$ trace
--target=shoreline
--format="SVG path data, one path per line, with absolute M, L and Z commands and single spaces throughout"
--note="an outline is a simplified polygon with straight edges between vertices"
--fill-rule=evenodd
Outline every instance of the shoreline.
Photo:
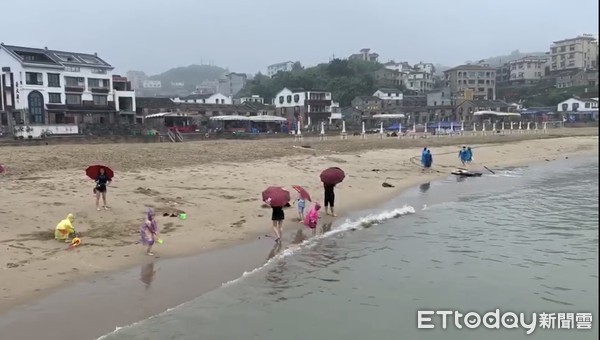
M 49 340 L 64 338 L 63 330 L 52 326 L 66 318 L 75 323 L 84 323 L 91 318 L 97 320 L 95 324 L 69 329 L 72 337 L 84 339 L 97 339 L 112 332 L 116 329 L 134 324 L 149 317 L 160 314 L 186 303 L 202 295 L 243 278 L 245 274 L 262 268 L 271 258 L 282 250 L 275 251 L 275 247 L 271 248 L 272 240 L 256 239 L 236 245 L 210 250 L 196 255 L 166 259 L 151 260 L 142 265 L 140 278 L 136 277 L 139 270 L 137 266 L 92 279 L 79 281 L 67 289 L 61 289 L 31 304 L 20 306 L 1 315 L 0 328 L 4 324 L 9 325 L 2 330 L 12 340 L 27 339 L 42 335 Z M 392 197 L 397 197 L 423 183 L 441 181 L 452 176 L 447 174 L 439 174 L 435 177 L 398 190 Z M 156 277 L 144 282 L 143 271 L 155 271 Z M 365 206 L 353 215 L 371 210 L 381 205 Z M 573 159 L 592 156 L 591 152 L 576 154 Z M 340 214 L 334 224 L 343 225 L 345 217 Z M 527 162 L 528 166 L 548 162 L 544 160 L 538 160 L 534 162 Z M 297 238 L 285 246 L 292 246 L 303 241 Z M 39 326 L 31 330 L 26 327 L 34 321 Z M 286 240 L 292 238 L 293 230 L 287 230 Z M 61 306 L 60 311 L 54 310 L 59 302 Z M 521 166 L 507 163 L 504 167 Z M 561 161 L 565 159 L 556 158 L 551 161 Z M 107 310 L 111 311 L 110 316 L 104 314 Z M 242 256 L 245 261 L 237 261 Z M 270 253 L 265 257 L 266 249 Z M 205 273 L 211 273 L 207 279 Z
M 338 213 L 340 221 L 349 211 L 375 206 L 399 194 L 408 188 L 450 175 L 447 169 L 458 166 L 455 155 L 457 142 L 463 142 L 465 138 L 454 140 L 432 140 L 416 142 L 431 144 L 448 144 L 434 148 L 434 166 L 439 172 L 421 174 L 412 161 L 419 153 L 419 149 L 402 149 L 385 147 L 390 143 L 380 145 L 381 140 L 354 141 L 360 143 L 373 143 L 370 149 L 360 145 L 357 152 L 335 151 L 341 141 L 314 144 L 327 147 L 310 150 L 310 155 L 300 156 L 296 153 L 290 156 L 238 165 L 250 178 L 259 179 L 265 176 L 261 171 L 245 169 L 266 163 L 274 168 L 270 170 L 282 184 L 305 183 L 307 175 L 317 177 L 312 173 L 326 164 L 335 164 L 347 170 L 349 177 L 338 190 L 342 208 Z M 137 266 L 150 260 L 141 254 L 140 246 L 134 242 L 124 243 L 119 238 L 131 238 L 131 233 L 120 233 L 116 239 L 102 239 L 103 235 L 85 236 L 89 230 L 83 229 L 85 243 L 92 246 L 75 250 L 77 259 L 69 252 L 46 248 L 48 241 L 39 239 L 25 240 L 22 233 L 14 232 L 8 235 L 0 233 L 0 244 L 8 250 L 4 255 L 10 256 L 10 251 L 26 247 L 32 248 L 29 243 L 52 254 L 55 258 L 29 262 L 14 268 L 5 267 L 0 270 L 3 274 L 1 315 L 54 293 L 65 287 Z M 262 235 L 271 233 L 269 225 L 265 223 L 262 210 L 255 207 L 258 194 L 252 190 L 252 203 L 246 203 L 249 198 L 233 203 L 233 207 L 245 204 L 251 206 L 244 209 L 243 215 L 259 214 L 245 222 L 241 229 L 218 215 L 224 211 L 218 209 L 225 198 L 212 199 L 200 198 L 204 204 L 197 210 L 198 214 L 190 214 L 182 229 L 188 228 L 187 224 L 197 216 L 213 221 L 220 221 L 221 228 L 229 224 L 233 232 L 221 234 L 222 230 L 178 232 L 177 226 L 164 238 L 169 246 L 155 249 L 160 255 L 160 261 L 183 257 L 198 256 L 252 242 Z M 503 140 L 492 142 L 483 138 L 472 137 L 476 155 L 476 161 L 489 166 L 517 166 L 556 157 L 564 153 L 597 153 L 597 129 L 588 137 L 569 137 L 516 140 Z M 134 177 L 175 178 L 194 172 L 198 165 L 184 168 L 171 169 L 166 172 L 159 170 L 136 170 L 124 172 L 116 182 L 114 195 L 119 198 L 124 182 L 135 181 L 129 187 L 133 192 L 142 181 Z M 35 182 L 25 190 L 17 184 L 18 190 L 27 192 L 25 196 L 31 200 L 31 193 L 48 184 L 43 177 L 30 177 L 19 180 Z M 1 190 L 9 187 L 8 192 L 17 195 L 6 183 L 13 176 L 2 179 L 0 191 L 0 216 L 4 217 L 13 212 L 2 211 L 7 204 L 1 201 L 4 196 Z M 519 145 L 537 150 L 538 156 L 533 159 L 525 154 L 516 154 Z M 211 171 L 231 171 L 232 163 L 215 163 Z M 288 219 L 283 227 L 289 231 L 296 224 L 288 218 L 295 213 L 295 208 L 286 210 Z M 515 154 L 509 165 L 501 156 L 514 150 Z M 90 182 L 80 179 L 76 189 L 86 190 Z M 58 214 L 51 210 L 60 220 L 65 210 L 54 204 L 52 210 L 63 210 Z M 396 188 L 380 188 L 383 180 L 393 183 Z M 212 207 L 217 210 L 211 216 L 201 211 Z M 22 215 L 15 215 L 17 221 L 24 219 L 30 211 L 25 210 Z M 173 224 L 168 218 L 158 217 L 161 224 Z M 210 239 L 195 243 L 194 237 L 206 237 Z M 82 203 L 83 209 L 90 209 L 89 199 Z M 169 199 L 184 201 L 181 196 L 170 195 Z M 139 217 L 135 221 L 135 232 L 142 221 Z M 282 172 L 291 172 L 293 169 L 300 172 L 278 176 Z M 95 219 L 86 216 L 86 221 L 98 223 Z M 118 218 L 123 218 L 123 211 L 117 211 Z M 37 217 L 44 216 L 49 212 L 41 211 Z M 283 145 L 294 145 L 298 143 L 282 142 Z M 370 171 L 381 166 L 381 172 Z M 77 176 L 75 172 L 68 170 L 70 176 Z M 31 256 L 26 253 L 20 255 L 26 259 Z M 219 178 L 222 185 L 230 182 Z M 355 195 L 361 195 L 360 199 L 350 199 Z M 157 201 L 164 201 L 166 197 L 158 197 Z M 108 223 L 122 223 L 117 219 Z M 210 194 L 219 194 L 215 188 Z M 228 203 L 224 207 L 230 209 L 232 205 Z M 15 288 L 7 292 L 6 287 Z M 186 205 L 183 201 L 178 207 Z M 7 263 L 12 260 L 3 258 Z M 317 184 L 309 188 L 318 188 Z M 51 248 L 57 243 L 50 243 Z M 584 150 L 576 151 L 583 146 Z

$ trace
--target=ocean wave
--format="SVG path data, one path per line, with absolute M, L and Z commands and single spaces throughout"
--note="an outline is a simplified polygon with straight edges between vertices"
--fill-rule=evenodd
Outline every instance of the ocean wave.
M 308 239 L 299 244 L 290 246 L 273 257 L 264 264 L 250 271 L 244 273 L 239 277 L 222 284 L 221 287 L 225 287 L 239 282 L 243 279 L 260 271 L 274 263 L 285 258 L 293 255 L 302 250 L 311 248 L 317 245 L 320 239 L 321 240 L 343 232 L 364 229 L 377 225 L 392 219 L 395 219 L 408 214 L 415 214 L 415 209 L 411 206 L 405 205 L 403 207 L 367 215 L 354 220 L 348 219 L 337 227 L 333 228 L 327 232 Z M 163 312 L 146 319 L 121 327 L 116 327 L 114 331 L 97 338 L 97 340 L 103 340 L 115 335 L 121 330 L 131 328 L 145 321 L 153 319 L 185 305 L 194 300 L 192 300 L 168 309 Z

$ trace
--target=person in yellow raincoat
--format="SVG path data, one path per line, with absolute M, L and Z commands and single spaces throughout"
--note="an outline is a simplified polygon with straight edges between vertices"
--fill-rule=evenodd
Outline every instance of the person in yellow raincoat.
M 64 240 L 69 243 L 69 237 L 71 234 L 75 234 L 75 230 L 72 224 L 74 220 L 74 215 L 70 213 L 69 213 L 66 218 L 58 223 L 55 230 L 55 239 L 58 240 Z

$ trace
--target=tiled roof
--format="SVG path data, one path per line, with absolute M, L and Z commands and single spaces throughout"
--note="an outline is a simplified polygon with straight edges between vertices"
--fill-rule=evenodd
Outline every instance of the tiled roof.
M 22 63 L 31 64 L 42 64 L 65 67 L 66 66 L 82 66 L 96 68 L 107 68 L 112 69 L 113 67 L 95 54 L 91 54 L 75 52 L 71 52 L 37 48 L 24 47 L 20 46 L 6 45 L 2 43 L 1 47 Z M 30 55 L 32 59 L 28 59 Z

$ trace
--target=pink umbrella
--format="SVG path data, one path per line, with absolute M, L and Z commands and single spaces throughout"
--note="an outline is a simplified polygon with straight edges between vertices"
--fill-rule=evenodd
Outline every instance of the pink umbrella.
M 267 203 L 273 207 L 284 207 L 289 203 L 290 199 L 290 193 L 286 190 L 281 187 L 271 186 L 262 192 L 262 200 Z
M 332 167 L 325 170 L 320 174 L 320 178 L 323 183 L 326 184 L 331 185 L 335 185 L 340 183 L 344 180 L 345 176 L 344 172 L 341 168 L 337 167 Z

